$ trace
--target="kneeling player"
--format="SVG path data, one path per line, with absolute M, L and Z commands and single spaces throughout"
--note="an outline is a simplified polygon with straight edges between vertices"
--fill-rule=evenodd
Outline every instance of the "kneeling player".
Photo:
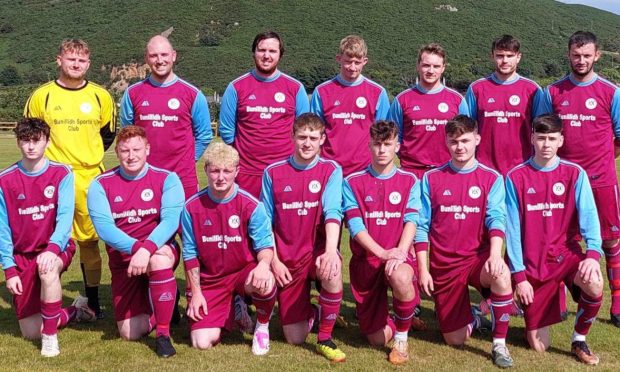
M 492 352 L 493 362 L 500 367 L 511 367 L 513 363 L 505 343 L 513 300 L 509 270 L 501 255 L 506 222 L 503 179 L 499 173 L 477 162 L 475 155 L 476 147 L 480 141 L 476 121 L 463 115 L 458 115 L 446 124 L 446 141 L 451 158 L 449 162 L 424 174 L 421 187 L 422 206 L 419 226 L 416 235 L 416 253 L 418 260 L 421 288 L 429 295 L 433 296 L 440 329 L 446 344 L 462 346 L 471 334 L 472 330 L 481 326 L 482 317 L 471 313 L 468 285 L 473 286 L 486 297 L 490 295 L 493 324 L 493 343 Z M 427 267 L 429 241 L 430 245 L 430 273 Z
M 393 338 L 392 350 L 389 355 L 389 361 L 394 364 L 402 364 L 408 361 L 408 332 L 415 309 L 414 268 L 415 260 L 410 253 L 416 228 L 419 204 L 419 183 L 415 175 L 398 169 L 394 163 L 395 156 L 399 149 L 398 129 L 395 123 L 387 121 L 377 121 L 370 127 L 370 138 L 371 164 L 363 171 L 351 174 L 345 179 L 343 189 L 343 207 L 351 237 L 350 246 L 353 254 L 350 263 L 351 288 L 356 302 L 356 312 L 361 331 L 373 346 L 385 345 Z M 389 316 L 387 291 L 388 287 L 392 289 L 393 299 L 394 321 Z
M 239 171 L 239 155 L 233 147 L 219 142 L 210 144 L 205 153 L 205 169 L 209 185 L 187 201 L 181 217 L 183 233 L 183 258 L 189 285 L 187 314 L 190 319 L 191 342 L 193 347 L 200 349 L 209 349 L 219 342 L 222 328 L 230 330 L 232 314 L 231 310 L 233 295 L 250 295 L 257 310 L 257 320 L 253 339 L 252 352 L 256 355 L 265 355 L 269 350 L 269 321 L 276 299 L 276 289 L 274 277 L 270 270 L 274 246 L 272 230 L 262 203 L 236 185 L 235 178 Z
M 325 140 L 325 124 L 316 114 L 306 113 L 297 118 L 293 126 L 294 153 L 289 159 L 272 164 L 264 171 L 261 199 L 270 218 L 276 241 L 276 250 L 271 266 L 279 287 L 278 296 L 279 312 L 286 340 L 293 344 L 300 344 L 305 341 L 315 316 L 310 300 L 311 281 L 319 279 L 320 285 L 317 351 L 331 361 L 342 362 L 347 357 L 334 343 L 331 336 L 342 299 L 342 264 L 338 249 L 341 218 L 342 186 L 342 168 L 336 163 L 319 157 L 320 149 Z
M 87 306 L 85 297 L 78 297 L 71 307 L 62 310 L 62 293 L 60 277 L 70 264 L 76 248 L 69 240 L 74 209 L 74 180 L 72 171 L 68 166 L 49 161 L 44 155 L 49 142 L 50 128 L 42 119 L 26 118 L 18 122 L 14 131 L 23 158 L 0 173 L 0 262 L 5 273 L 7 290 L 13 295 L 13 302 L 22 335 L 29 339 L 42 338 L 41 356 L 56 357 L 60 352 L 57 336 L 57 329 L 76 317 L 78 310 L 87 312 L 91 318 L 94 314 Z
M 599 260 L 602 254 L 600 228 L 592 190 L 586 172 L 578 165 L 558 158 L 557 151 L 563 145 L 562 121 L 556 114 L 545 114 L 534 119 L 531 140 L 534 147 L 534 157 L 510 171 L 507 176 L 506 184 L 507 194 L 506 200 L 509 219 L 507 239 L 507 251 L 516 285 L 517 298 L 524 306 L 527 339 L 533 350 L 544 352 L 550 345 L 549 327 L 561 321 L 561 298 L 557 290 L 559 284 L 563 283 L 569 288 L 578 305 L 571 350 L 582 363 L 597 364 L 600 359 L 590 351 L 585 341 L 586 336 L 601 306 L 603 283 Z M 579 244 L 582 235 L 585 239 L 586 254 Z
M 173 271 L 179 259 L 178 248 L 172 238 L 177 229 L 184 200 L 183 186 L 175 173 L 151 166 L 146 161 L 150 148 L 144 129 L 137 126 L 129 126 L 119 131 L 115 149 L 120 165 L 96 178 L 90 185 L 88 193 L 88 209 L 98 235 L 106 244 L 112 279 L 112 293 L 115 317 L 120 335 L 124 340 L 136 340 L 146 335 L 156 328 L 156 353 L 161 357 L 172 357 L 176 352 L 170 340 L 169 326 L 174 306 L 177 286 Z

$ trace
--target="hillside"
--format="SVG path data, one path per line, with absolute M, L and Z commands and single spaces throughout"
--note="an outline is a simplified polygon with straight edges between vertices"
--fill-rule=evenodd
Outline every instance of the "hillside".
M 229 81 L 252 67 L 250 47 L 253 36 L 261 30 L 273 29 L 283 33 L 287 49 L 282 64 L 283 70 L 301 79 L 309 90 L 336 72 L 334 57 L 338 42 L 345 34 L 358 33 L 368 41 L 370 61 L 365 74 L 384 85 L 393 96 L 415 78 L 415 54 L 420 45 L 433 41 L 441 43 L 447 48 L 449 67 L 446 73 L 449 85 L 462 89 L 472 80 L 487 73 L 491 67 L 487 58 L 490 40 L 504 33 L 510 33 L 522 39 L 524 57 L 520 73 L 538 80 L 544 85 L 553 78 L 561 76 L 567 70 L 564 58 L 567 37 L 577 29 L 592 30 L 600 37 L 603 49 L 615 52 L 620 50 L 620 16 L 579 5 L 568 5 L 549 0 L 522 0 L 509 3 L 503 0 L 410 0 L 406 2 L 381 0 L 344 2 L 299 0 L 289 1 L 225 1 L 201 0 L 140 2 L 123 0 L 109 1 L 78 0 L 18 1 L 0 0 L 0 78 L 15 77 L 12 83 L 39 83 L 55 77 L 54 57 L 60 40 L 69 37 L 79 37 L 89 41 L 92 50 L 91 79 L 109 85 L 111 67 L 133 62 L 141 62 L 144 43 L 152 35 L 174 27 L 170 37 L 179 53 L 177 72 L 206 91 L 222 92 Z M 617 54 L 606 54 L 597 68 L 612 79 L 620 80 L 620 59 Z M 0 92 L 0 121 L 8 104 L 6 92 Z M 458 11 L 451 11 L 439 5 L 449 5 Z

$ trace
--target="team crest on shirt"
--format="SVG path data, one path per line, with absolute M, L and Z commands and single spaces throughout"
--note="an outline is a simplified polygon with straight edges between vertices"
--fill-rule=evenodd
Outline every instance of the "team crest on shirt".
M 314 193 L 318 193 L 321 189 L 322 186 L 320 182 L 316 180 L 314 180 L 310 182 L 308 187 L 310 192 L 316 194 Z
M 596 99 L 592 98 L 590 98 L 586 100 L 585 104 L 586 108 L 591 109 L 593 109 L 597 107 L 597 103 Z
M 449 108 L 448 104 L 444 102 L 441 102 L 437 107 L 438 111 L 442 113 L 444 113 L 448 112 Z
M 560 182 L 558 182 L 553 185 L 552 190 L 555 195 L 560 196 L 564 194 L 565 192 L 565 186 Z
M 516 106 L 520 104 L 520 97 L 517 95 L 513 95 L 509 97 L 509 102 L 512 106 Z
M 229 226 L 234 229 L 238 228 L 240 225 L 240 219 L 238 215 L 233 215 L 229 217 L 228 222 Z
M 80 105 L 80 111 L 85 114 L 87 114 L 91 112 L 92 110 L 92 106 L 90 103 L 86 102 L 85 102 Z
M 356 100 L 356 106 L 359 108 L 365 108 L 367 105 L 367 101 L 365 97 L 358 97 Z
M 283 103 L 284 102 L 286 97 L 285 96 L 282 92 L 276 92 L 274 96 L 275 101 L 279 103 Z
M 50 199 L 54 196 L 55 191 L 55 187 L 51 185 L 49 186 L 47 186 L 44 190 L 44 196 Z
M 179 108 L 180 107 L 180 103 L 178 99 L 174 98 L 171 98 L 168 102 L 168 107 L 173 110 L 175 110 Z
M 477 186 L 473 186 L 469 188 L 468 193 L 469 197 L 473 199 L 478 199 L 481 195 L 481 189 Z
M 401 199 L 401 194 L 398 192 L 395 191 L 389 194 L 389 200 L 391 204 L 396 205 L 400 203 L 402 198 Z
M 141 199 L 146 202 L 150 201 L 153 199 L 154 195 L 153 191 L 150 189 L 144 189 L 141 194 Z

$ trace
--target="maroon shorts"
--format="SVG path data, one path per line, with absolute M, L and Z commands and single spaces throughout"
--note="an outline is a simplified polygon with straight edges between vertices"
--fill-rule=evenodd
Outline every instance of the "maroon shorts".
M 152 314 L 152 309 L 149 296 L 149 279 L 146 274 L 129 277 L 127 271 L 132 256 L 108 249 L 109 261 L 109 266 L 111 273 L 111 286 L 115 320 L 120 321 L 132 318 L 141 314 Z M 179 258 L 179 249 L 175 244 L 171 244 L 172 250 L 174 257 L 174 268 L 178 264 Z
M 229 331 L 232 324 L 231 319 L 235 314 L 231 311 L 234 295 L 245 296 L 245 283 L 251 270 L 256 267 L 256 263 L 253 262 L 246 265 L 243 269 L 239 271 L 206 283 L 201 281 L 202 292 L 207 304 L 207 314 L 201 311 L 203 319 L 198 321 L 189 320 L 190 331 L 208 328 L 225 328 Z M 188 304 L 191 299 L 191 293 L 189 293 L 187 298 Z
M 618 185 L 593 188 L 593 193 L 597 209 L 601 227 L 601 236 L 603 240 L 611 240 L 620 238 L 620 221 L 618 195 Z
M 367 335 L 380 330 L 386 326 L 389 315 L 389 308 L 387 291 L 389 287 L 389 283 L 385 273 L 385 264 L 377 259 L 367 259 L 363 258 L 359 259 L 354 257 L 351 260 L 349 265 L 351 290 L 356 302 L 356 315 L 358 319 L 361 333 Z M 414 257 L 410 254 L 405 263 L 412 267 L 414 274 L 417 263 Z M 414 289 L 418 285 L 414 283 Z
M 259 199 L 262 187 L 262 175 L 256 175 L 239 172 L 236 178 L 235 177 L 235 181 L 239 186 L 240 188 L 248 192 L 255 197 Z
M 562 255 L 563 259 L 559 262 L 547 263 L 551 277 L 542 282 L 535 280 L 529 280 L 534 290 L 534 301 L 529 305 L 523 307 L 526 326 L 527 331 L 539 329 L 558 323 L 562 321 L 562 309 L 561 302 L 564 301 L 566 296 L 562 296 L 558 290 L 559 284 L 563 282 L 571 291 L 574 300 L 578 300 L 580 293 L 580 288 L 573 284 L 575 275 L 578 271 L 579 263 L 585 258 L 585 254 L 581 253 L 568 252 Z
M 23 291 L 21 295 L 13 295 L 13 303 L 16 314 L 18 320 L 20 320 L 41 312 L 41 304 L 40 300 L 41 292 L 41 283 L 38 273 L 38 269 L 36 261 L 37 257 L 40 253 L 29 253 L 23 254 L 15 253 L 14 257 L 17 272 L 22 284 Z M 73 240 L 69 240 L 69 244 L 66 250 L 58 255 L 62 262 L 63 266 L 61 274 L 67 270 L 70 265 L 76 250 Z
M 480 281 L 480 274 L 488 257 L 488 253 L 486 254 L 477 256 L 465 261 L 457 269 L 453 269 L 443 271 L 439 270 L 431 271 L 434 287 L 433 297 L 435 302 L 435 308 L 441 333 L 448 333 L 456 331 L 470 324 L 473 320 L 468 286 L 470 285 L 477 289 L 486 299 L 490 294 L 490 289 L 482 287 Z

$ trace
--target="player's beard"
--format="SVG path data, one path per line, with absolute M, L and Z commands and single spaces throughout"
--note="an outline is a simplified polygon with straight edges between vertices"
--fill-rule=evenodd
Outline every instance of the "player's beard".
M 277 69 L 277 64 L 273 65 L 273 67 L 266 69 L 259 65 L 260 64 L 255 64 L 255 67 L 258 72 L 264 75 L 268 76 L 274 73 Z
M 589 66 L 588 70 L 584 73 L 578 72 L 571 64 L 571 69 L 573 74 L 578 77 L 581 78 L 583 78 L 587 76 L 592 72 L 594 65 L 595 64 L 593 64 Z

